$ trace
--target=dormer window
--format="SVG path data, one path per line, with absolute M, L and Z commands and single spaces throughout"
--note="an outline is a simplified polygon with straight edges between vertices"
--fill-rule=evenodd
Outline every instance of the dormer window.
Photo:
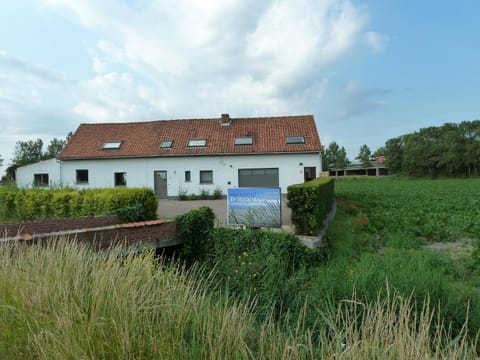
M 253 137 L 249 136 L 244 136 L 246 137 L 239 137 L 235 138 L 235 145 L 252 145 L 253 143 Z
M 167 140 L 163 141 L 160 147 L 162 149 L 167 149 L 171 148 L 173 144 L 173 140 Z
M 188 144 L 188 147 L 205 147 L 206 145 L 207 140 L 205 139 L 191 139 Z
M 304 144 L 305 142 L 304 136 L 287 136 L 286 139 L 286 143 L 289 144 Z
M 120 141 L 108 141 L 110 142 L 105 142 L 103 145 L 103 149 L 119 149 L 121 146 L 122 142 Z

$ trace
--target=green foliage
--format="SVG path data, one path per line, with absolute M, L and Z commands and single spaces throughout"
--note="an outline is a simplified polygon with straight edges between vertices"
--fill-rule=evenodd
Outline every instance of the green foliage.
M 202 260 L 209 251 L 210 242 L 209 242 L 211 233 L 214 227 L 215 215 L 213 211 L 210 207 L 203 206 L 192 210 L 176 217 L 177 231 L 177 236 L 185 241 L 182 251 L 182 256 L 187 260 L 191 262 L 194 260 Z
M 465 121 L 459 124 L 447 123 L 442 126 L 423 128 L 418 131 L 391 139 L 386 142 L 385 149 L 386 159 L 390 174 L 401 174 L 419 177 L 472 177 L 480 175 L 480 120 L 474 121 Z
M 221 228 L 216 228 L 212 235 L 206 261 L 209 266 L 215 269 L 218 278 L 236 298 L 243 300 L 254 297 L 257 305 L 256 312 L 264 318 L 270 316 L 273 308 L 278 310 L 273 315 L 278 317 L 281 313 L 280 309 L 289 309 L 297 299 L 297 295 L 303 283 L 304 270 L 325 260 L 328 254 L 324 249 L 311 250 L 300 244 L 296 236 L 283 232 L 279 233 L 275 232 L 254 230 L 241 230 Z
M 360 161 L 361 165 L 366 168 L 371 166 L 371 160 L 370 162 L 371 155 L 371 151 L 369 147 L 365 144 L 360 147 L 360 150 L 358 155 L 355 159 Z
M 35 163 L 40 161 L 54 158 L 61 152 L 72 135 L 71 131 L 67 136 L 65 140 L 55 138 L 51 140 L 45 152 L 43 152 L 43 140 L 40 139 L 24 141 L 17 141 L 14 152 L 12 161 L 15 167 L 29 165 L 27 164 Z M 13 170 L 6 172 L 11 175 Z
M 180 187 L 178 194 L 178 199 L 184 201 L 184 200 L 188 200 L 187 190 L 183 188 Z
M 422 359 L 478 359 L 474 342 L 467 338 L 465 328 L 453 335 L 434 316 L 427 303 L 417 312 L 418 306 L 409 298 L 394 294 L 388 299 L 377 298 L 371 303 L 364 303 L 353 295 L 320 310 L 306 301 L 302 309 L 318 311 L 315 322 L 322 325 L 320 332 L 312 332 L 305 311 L 298 316 L 291 315 L 294 325 L 292 330 L 284 330 L 283 321 L 276 321 L 270 317 L 262 322 L 256 321 L 253 311 L 255 304 L 236 301 L 227 294 L 219 292 L 212 294 L 211 290 L 218 287 L 213 276 L 197 271 L 188 271 L 173 264 L 159 264 L 150 251 L 138 255 L 118 256 L 113 250 L 110 256 L 100 256 L 81 246 L 61 241 L 52 241 L 47 245 L 22 246 L 18 244 L 3 244 L 0 255 L 0 353 L 5 360 L 28 359 L 256 359 L 395 359 L 399 360 Z M 318 293 L 318 299 L 324 299 L 326 294 Z
M 14 152 L 12 162 L 19 166 L 22 166 L 40 161 L 44 159 L 43 154 L 43 141 L 40 139 L 36 139 L 35 141 L 31 140 L 27 141 L 17 141 Z
M 349 161 L 347 157 L 346 151 L 344 147 L 340 147 L 335 141 L 330 143 L 328 147 L 323 154 L 323 158 L 322 162 L 325 167 L 321 170 L 327 170 L 330 168 L 344 169 L 348 165 Z
M 84 190 L 64 189 L 2 189 L 0 199 L 0 209 L 2 209 L 3 220 L 34 220 L 52 218 L 64 218 L 82 216 L 94 216 L 110 214 L 116 214 L 124 221 L 138 221 L 156 218 L 156 213 L 158 202 L 152 190 L 145 188 L 124 188 Z
M 210 195 L 208 190 L 204 189 L 202 189 L 200 193 L 199 198 L 201 200 L 206 200 L 210 198 Z
M 334 197 L 334 182 L 330 179 L 317 179 L 306 183 L 289 186 L 287 190 L 288 205 L 292 211 L 291 219 L 295 226 L 295 230 L 298 234 L 307 235 L 317 235 L 322 223 L 331 207 Z
M 188 194 L 186 189 L 182 188 L 179 189 L 178 196 L 178 200 L 184 201 L 187 200 L 216 200 L 221 199 L 221 198 L 223 194 L 222 190 L 220 187 L 216 187 L 211 195 L 208 190 L 204 189 L 202 189 L 199 195 L 193 193 L 189 195 Z
M 220 187 L 216 187 L 214 190 L 212 195 L 211 198 L 215 200 L 220 199 L 221 199 L 221 198 L 223 194 L 223 192 L 221 188 Z
M 475 180 L 416 180 L 384 179 L 343 179 L 336 182 L 337 202 L 337 215 L 328 232 L 332 257 L 327 266 L 319 268 L 310 285 L 313 297 L 323 294 L 335 302 L 347 297 L 354 291 L 359 301 L 372 302 L 379 296 L 386 298 L 390 290 L 412 299 L 418 313 L 420 305 L 427 299 L 436 309 L 437 316 L 451 326 L 454 334 L 460 332 L 463 325 L 467 323 L 469 335 L 474 336 L 480 329 L 480 301 L 478 257 L 479 250 L 446 251 L 425 249 L 421 246 L 430 241 L 453 241 L 462 238 L 478 239 L 480 226 L 480 198 L 473 195 L 480 193 L 480 183 Z
M 337 180 L 335 185 L 337 198 L 343 200 L 348 199 L 349 205 L 360 208 L 369 221 L 369 230 L 374 233 L 394 233 L 407 231 L 418 237 L 438 241 L 448 241 L 457 239 L 463 236 L 476 239 L 480 233 L 480 182 L 476 180 L 461 180 L 457 179 L 441 180 L 414 180 L 383 178 L 375 179 L 347 179 Z

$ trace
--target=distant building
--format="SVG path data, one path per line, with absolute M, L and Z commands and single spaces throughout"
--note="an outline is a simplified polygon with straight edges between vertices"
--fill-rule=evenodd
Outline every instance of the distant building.
M 372 158 L 370 166 L 365 166 L 360 163 L 352 163 L 348 164 L 345 168 L 341 168 L 329 167 L 329 176 L 383 176 L 388 175 L 388 169 L 385 164 L 385 156 L 377 156 L 379 157 Z
M 319 176 L 322 166 L 320 153 L 322 148 L 313 115 L 242 118 L 233 118 L 224 113 L 220 118 L 176 120 L 122 123 L 81 124 L 57 158 L 19 168 L 17 172 L 17 184 L 21 187 L 38 186 L 65 185 L 87 188 L 124 186 L 133 187 L 148 187 L 154 189 L 158 197 L 175 197 L 181 192 L 199 194 L 203 189 L 210 192 L 219 187 L 225 194 L 228 187 L 281 187 L 284 193 L 289 185 L 310 180 Z

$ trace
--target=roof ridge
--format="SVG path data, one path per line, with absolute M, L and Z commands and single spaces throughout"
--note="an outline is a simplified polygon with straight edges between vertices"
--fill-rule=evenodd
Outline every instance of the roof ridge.
M 114 125 L 137 124 L 143 124 L 163 122 L 176 121 L 190 121 L 197 120 L 202 121 L 211 120 L 215 120 L 219 121 L 220 117 L 214 118 L 200 118 L 184 118 L 168 119 L 146 120 L 135 121 L 115 122 L 106 122 L 84 123 L 80 123 L 80 126 L 85 125 L 93 126 L 98 125 Z M 295 115 L 281 115 L 261 116 L 257 116 L 235 117 L 231 116 L 230 118 L 236 120 L 262 119 L 279 119 L 290 118 L 309 117 L 313 117 L 313 114 L 299 114 Z

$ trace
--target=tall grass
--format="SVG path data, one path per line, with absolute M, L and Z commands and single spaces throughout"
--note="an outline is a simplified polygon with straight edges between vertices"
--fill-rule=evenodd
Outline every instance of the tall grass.
M 47 246 L 4 245 L 0 247 L 0 358 L 5 359 L 243 359 L 308 359 L 312 358 L 361 359 L 399 359 L 426 358 L 453 359 L 474 358 L 475 345 L 468 342 L 464 331 L 453 341 L 446 343 L 450 337 L 447 330 L 434 320 L 427 304 L 417 315 L 409 299 L 398 298 L 391 302 L 379 300 L 371 304 L 361 304 L 354 300 L 332 306 L 330 311 L 319 311 L 319 320 L 326 324 L 315 337 L 305 325 L 305 313 L 309 305 L 307 301 L 294 329 L 288 333 L 281 331 L 282 325 L 268 319 L 260 324 L 255 321 L 252 303 L 235 303 L 225 294 L 211 293 L 213 278 L 197 270 L 186 271 L 177 266 L 159 264 L 151 253 L 134 256 L 100 256 L 82 246 L 58 240 Z M 431 331 L 433 325 L 438 331 Z

